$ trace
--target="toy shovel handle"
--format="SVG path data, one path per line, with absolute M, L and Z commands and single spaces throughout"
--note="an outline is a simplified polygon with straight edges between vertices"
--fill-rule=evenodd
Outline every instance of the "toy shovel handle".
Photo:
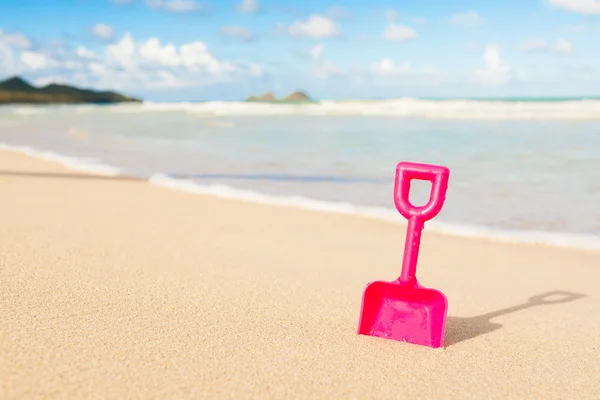
M 405 162 L 401 162 L 397 165 L 394 192 L 394 201 L 397 209 L 408 221 L 407 231 L 401 275 L 398 280 L 404 284 L 416 284 L 416 270 L 421 234 L 425 222 L 435 217 L 441 210 L 445 200 L 449 177 L 449 169 L 442 166 Z M 432 182 L 432 187 L 429 201 L 423 206 L 413 206 L 409 200 L 410 184 L 412 179 L 426 180 Z
M 441 210 L 445 201 L 449 178 L 450 171 L 447 167 L 409 162 L 401 162 L 397 165 L 394 192 L 394 202 L 399 213 L 409 220 L 415 218 L 423 223 L 435 217 Z M 423 206 L 414 206 L 409 202 L 410 182 L 414 179 L 430 181 L 432 185 L 429 201 Z

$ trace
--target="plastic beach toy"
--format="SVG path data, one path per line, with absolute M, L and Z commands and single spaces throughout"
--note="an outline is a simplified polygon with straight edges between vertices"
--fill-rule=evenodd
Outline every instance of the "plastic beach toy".
M 358 334 L 390 339 L 437 348 L 443 346 L 447 307 L 447 299 L 442 292 L 421 286 L 416 279 L 416 271 L 421 235 L 425 222 L 435 217 L 441 210 L 445 200 L 450 171 L 447 167 L 407 162 L 401 162 L 397 165 L 394 192 L 394 199 L 397 210 L 408 220 L 408 224 L 401 275 L 398 279 L 391 282 L 381 281 L 370 282 L 365 288 L 358 330 Z M 409 200 L 410 183 L 412 179 L 427 180 L 432 183 L 430 198 L 427 204 L 417 207 L 412 205 Z

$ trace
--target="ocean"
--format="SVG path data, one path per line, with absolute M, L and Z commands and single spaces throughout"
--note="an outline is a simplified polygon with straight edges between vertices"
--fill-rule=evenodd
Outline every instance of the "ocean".
M 147 178 L 151 183 L 176 189 L 259 202 L 381 218 L 403 223 L 403 219 L 394 208 L 393 188 L 396 163 L 403 160 L 444 165 L 451 169 L 450 184 L 444 208 L 438 217 L 426 225 L 428 229 L 462 236 L 494 238 L 498 240 L 600 249 L 600 99 L 472 100 L 408 99 L 324 101 L 314 104 L 295 105 L 234 102 L 154 103 L 111 105 L 37 106 L 0 106 L 0 147 L 60 162 L 72 168 L 110 175 L 124 174 Z M 416 204 L 427 202 L 429 186 L 424 182 L 413 186 L 410 199 Z

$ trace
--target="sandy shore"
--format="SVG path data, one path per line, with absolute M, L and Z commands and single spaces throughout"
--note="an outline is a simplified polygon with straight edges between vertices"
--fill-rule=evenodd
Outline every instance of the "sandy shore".
M 404 233 L 402 227 L 377 220 L 231 201 L 158 188 L 141 181 L 92 176 L 10 152 L 0 152 L 0 399 L 49 398 L 212 398 L 343 399 L 350 398 L 599 399 L 600 391 L 600 253 L 452 238 L 424 232 L 418 276 L 422 284 L 442 290 L 450 300 L 445 349 L 434 349 L 356 335 L 362 292 L 368 280 L 394 280 L 400 271 Z M 545 296 L 552 291 L 566 292 L 561 296 Z M 545 305 L 549 299 L 565 300 Z

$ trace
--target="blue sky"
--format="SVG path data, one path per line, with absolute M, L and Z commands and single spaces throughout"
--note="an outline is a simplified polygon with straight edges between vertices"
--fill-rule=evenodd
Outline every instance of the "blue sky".
M 600 91 L 600 0 L 566 0 L 408 1 L 302 0 L 0 0 L 0 78 L 20 74 L 38 85 L 55 81 L 89 87 L 116 90 L 158 101 L 231 100 L 270 90 L 281 96 L 299 88 L 317 98 L 370 98 L 412 96 L 438 97 L 599 95 Z

